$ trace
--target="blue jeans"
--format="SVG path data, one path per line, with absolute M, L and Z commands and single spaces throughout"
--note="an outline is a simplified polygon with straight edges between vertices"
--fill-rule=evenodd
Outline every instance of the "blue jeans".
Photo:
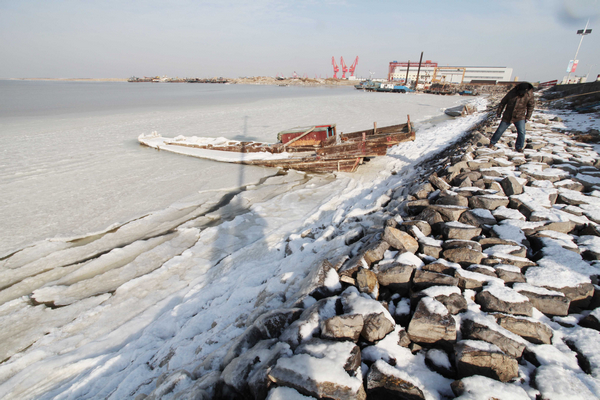
M 515 149 L 519 150 L 524 148 L 525 144 L 525 131 L 526 121 L 524 120 L 513 122 L 517 130 L 518 135 L 517 140 L 515 145 Z M 510 122 L 501 121 L 496 131 L 491 139 L 491 144 L 495 145 L 501 137 L 505 130 L 510 126 Z

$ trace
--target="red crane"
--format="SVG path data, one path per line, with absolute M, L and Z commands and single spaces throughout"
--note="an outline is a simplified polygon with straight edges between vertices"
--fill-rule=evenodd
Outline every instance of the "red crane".
M 357 56 L 354 62 L 350 67 L 349 70 L 352 78 L 354 76 L 354 72 L 356 68 L 357 62 L 358 64 L 359 57 Z
M 339 72 L 339 68 L 335 61 L 335 59 L 333 55 L 332 57 L 332 62 L 334 74 L 333 77 L 334 79 L 338 79 L 337 74 Z
M 348 69 L 344 61 L 343 57 L 341 57 L 341 65 L 343 73 L 342 78 L 343 79 L 347 78 L 346 77 L 346 73 L 348 72 Z

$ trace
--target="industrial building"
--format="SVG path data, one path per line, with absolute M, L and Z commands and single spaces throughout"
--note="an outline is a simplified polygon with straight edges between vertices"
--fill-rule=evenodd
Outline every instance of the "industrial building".
M 393 81 L 406 81 L 408 71 L 408 83 L 412 83 L 416 81 L 417 75 L 417 71 L 419 71 L 419 82 L 424 84 L 431 83 L 450 83 L 454 84 L 469 83 L 476 81 L 493 81 L 494 83 L 500 81 L 510 81 L 512 74 L 512 68 L 504 67 L 485 67 L 463 66 L 439 66 L 438 63 L 428 60 L 421 63 L 420 72 L 419 69 L 419 62 L 404 62 L 392 61 L 389 65 L 388 80 Z

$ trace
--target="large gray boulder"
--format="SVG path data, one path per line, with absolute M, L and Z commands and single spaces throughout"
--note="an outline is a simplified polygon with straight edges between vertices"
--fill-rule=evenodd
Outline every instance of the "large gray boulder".
M 384 231 L 383 240 L 387 242 L 391 247 L 396 249 L 402 252 L 407 252 L 416 253 L 419 248 L 419 244 L 412 236 L 407 233 L 393 227 L 387 226 Z
M 413 279 L 413 286 L 418 290 L 426 288 L 433 286 L 458 286 L 458 279 L 452 276 L 435 272 L 419 269 L 421 270 L 416 270 Z
M 476 295 L 476 302 L 481 305 L 482 310 L 489 312 L 498 312 L 519 315 L 532 316 L 532 306 L 528 298 L 512 289 L 498 285 L 493 284 Z
M 366 396 L 361 376 L 352 376 L 345 370 L 346 362 L 342 361 L 347 357 L 337 357 L 333 358 L 325 357 L 319 358 L 310 354 L 295 354 L 289 358 L 280 358 L 268 374 L 270 380 L 280 386 L 290 387 L 305 395 L 317 398 L 325 398 L 339 400 L 365 400 Z M 345 351 L 350 358 L 351 349 Z M 334 347 L 333 351 L 338 352 L 343 351 Z M 356 347 L 352 343 L 352 348 Z M 344 341 L 339 343 L 343 345 Z
M 473 264 L 479 264 L 487 256 L 479 251 L 465 247 L 460 247 L 444 250 L 443 256 L 446 260 L 460 264 L 463 266 L 467 266 Z
M 439 343 L 437 342 L 447 343 L 456 341 L 457 333 L 455 320 L 443 304 L 436 300 L 430 297 L 424 297 L 418 304 L 412 318 L 407 331 L 413 342 L 428 344 Z
M 477 236 L 481 234 L 481 228 L 476 227 L 471 225 L 461 223 L 456 221 L 454 222 L 449 222 L 444 224 L 442 229 L 444 235 L 446 239 L 453 239 L 470 240 Z
M 335 316 L 325 320 L 321 324 L 321 338 L 335 340 L 349 340 L 355 342 L 357 342 L 363 329 L 364 321 L 362 314 L 345 314 L 340 316 Z
M 399 371 L 382 360 L 378 360 L 372 365 L 366 378 L 367 395 L 369 399 L 377 400 L 390 399 L 421 400 L 425 399 L 423 392 L 414 382 L 409 381 L 402 377 Z
M 495 315 L 498 325 L 522 337 L 535 344 L 551 344 L 553 333 L 552 329 L 548 325 L 530 318 L 519 317 L 497 314 L 499 315 Z
M 519 293 L 529 298 L 530 301 L 533 306 L 544 314 L 552 316 L 567 316 L 570 304 L 570 299 L 561 292 L 550 290 L 544 288 L 523 283 L 517 283 L 512 287 Z
M 223 393 L 227 393 L 229 397 L 250 398 L 265 398 L 272 382 L 268 379 L 267 374 L 270 369 L 277 361 L 282 356 L 288 357 L 292 355 L 289 344 L 280 342 L 276 339 L 270 339 L 259 342 L 252 348 L 233 360 L 226 366 L 221 375 L 221 379 L 228 388 L 223 388 Z
M 483 341 L 473 340 L 465 340 L 458 342 L 455 346 L 455 357 L 457 373 L 460 377 L 466 377 L 474 375 L 481 375 L 505 382 L 509 381 L 518 376 L 518 364 L 516 360 L 502 352 L 497 346 Z
M 378 265 L 374 270 L 377 276 L 379 284 L 384 287 L 388 287 L 392 290 L 402 292 L 407 291 L 410 285 L 411 278 L 413 274 L 414 268 L 407 265 L 395 263 L 389 263 L 391 264 Z
M 520 337 L 494 323 L 482 317 L 476 318 L 467 318 L 462 321 L 461 330 L 464 339 L 481 340 L 496 345 L 505 353 L 515 358 L 520 358 L 526 346 L 527 342 Z

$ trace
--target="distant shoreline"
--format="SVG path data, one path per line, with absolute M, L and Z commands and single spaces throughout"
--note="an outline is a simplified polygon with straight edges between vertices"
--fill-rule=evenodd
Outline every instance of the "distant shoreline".
M 75 81 L 108 82 L 127 82 L 127 78 L 8 78 L 7 80 L 31 81 Z

